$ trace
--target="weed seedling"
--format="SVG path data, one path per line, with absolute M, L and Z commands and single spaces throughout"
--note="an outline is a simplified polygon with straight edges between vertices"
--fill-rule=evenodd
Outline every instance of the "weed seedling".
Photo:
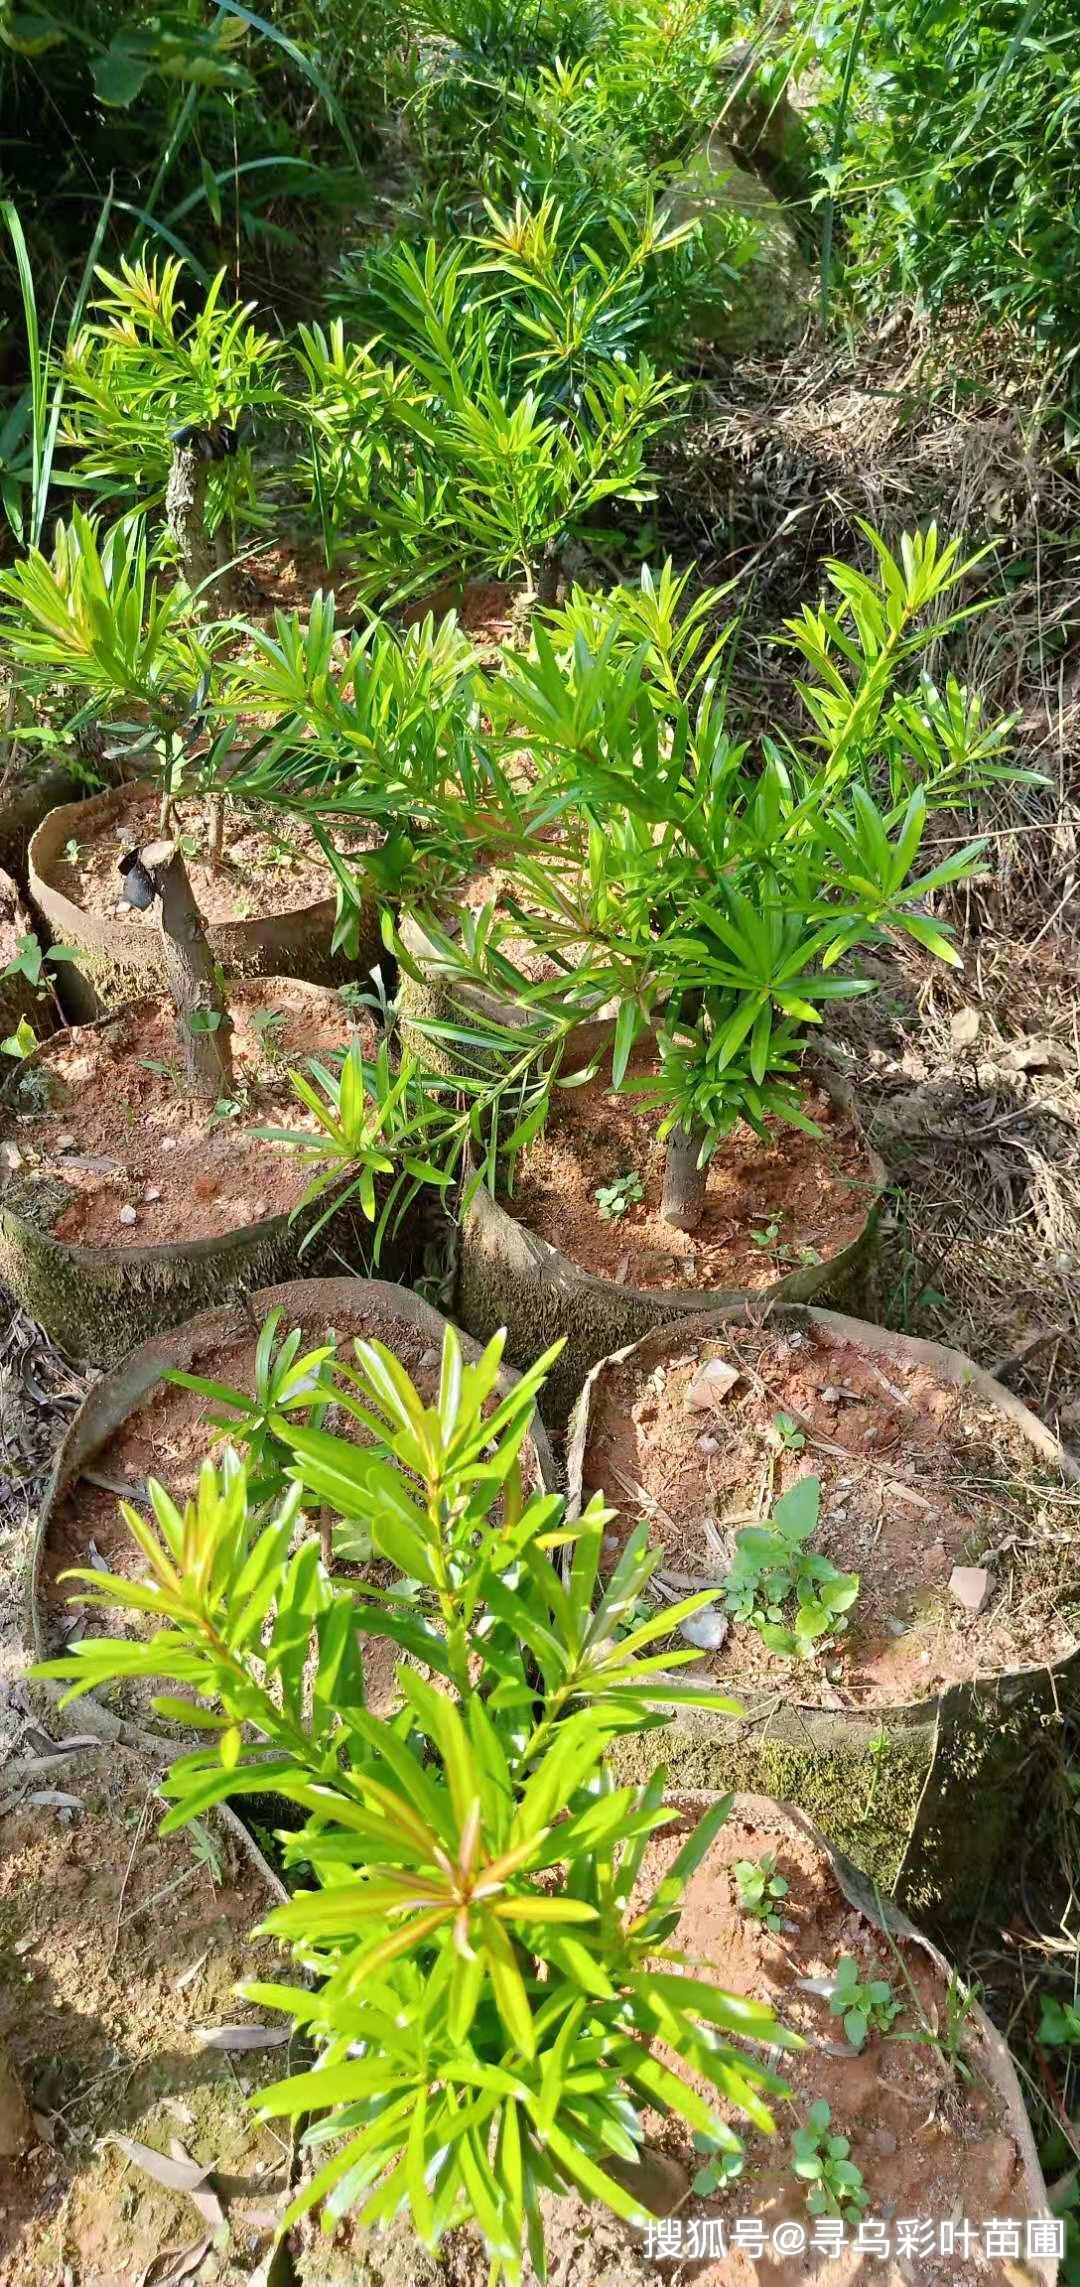
M 822 1640 L 832 1641 L 847 1628 L 846 1615 L 858 1596 L 859 1575 L 843 1573 L 824 1556 L 810 1551 L 806 1545 L 817 1526 L 820 1508 L 820 1480 L 804 1476 L 776 1504 L 768 1527 L 747 1527 L 736 1534 L 734 1562 L 725 1579 L 725 1609 L 736 1619 L 756 1627 L 767 1649 L 794 1658 L 812 1658 Z M 793 1626 L 786 1625 L 783 1612 L 794 1596 L 797 1605 Z
M 78 865 L 81 855 L 81 848 L 78 840 L 71 836 L 64 847 L 63 855 L 66 862 L 72 865 Z
M 777 1909 L 788 1895 L 789 1885 L 785 1877 L 776 1874 L 777 1853 L 768 1851 L 757 1862 L 746 1860 L 736 1862 L 734 1869 L 740 1909 L 743 1913 L 760 1921 L 771 1931 L 778 1932 L 783 1929 L 783 1916 Z
M 744 2164 L 744 2153 L 733 2135 L 730 2144 L 700 2131 L 695 2131 L 693 2137 L 693 2149 L 704 2158 L 693 2179 L 692 2189 L 698 2197 L 707 2198 L 736 2181 L 742 2175 Z
M 639 1203 L 644 1198 L 644 1189 L 640 1178 L 636 1171 L 630 1170 L 607 1185 L 599 1185 L 594 1192 L 601 1219 L 608 1221 L 620 1219 L 628 1210 L 631 1205 Z
M 780 1410 L 773 1417 L 773 1426 L 778 1434 L 784 1449 L 797 1452 L 804 1449 L 806 1441 L 805 1435 L 795 1419 L 787 1412 Z
M 850 2142 L 846 2136 L 831 2134 L 831 2108 L 825 2100 L 818 2100 L 810 2106 L 806 2126 L 795 2131 L 792 2138 L 793 2173 L 808 2185 L 807 2208 L 812 2216 L 839 2216 L 852 2226 L 857 2225 L 869 2202 L 861 2171 L 850 2158 Z
M 760 1228 L 751 1228 L 749 1235 L 751 1242 L 763 1251 L 773 1247 L 780 1238 L 780 1222 L 776 1219 L 771 1219 Z
M 842 2017 L 846 2036 L 853 2049 L 861 2051 L 870 2031 L 888 2032 L 903 2008 L 887 1980 L 878 1978 L 862 1983 L 854 1956 L 840 1956 L 829 2000 L 831 2014 Z

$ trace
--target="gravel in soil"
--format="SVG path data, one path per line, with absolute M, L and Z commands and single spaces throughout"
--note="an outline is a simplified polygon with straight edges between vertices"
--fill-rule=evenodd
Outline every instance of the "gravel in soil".
M 289 2047 L 279 2044 L 229 2055 L 201 2047 L 196 2029 L 265 2021 L 233 1992 L 242 1977 L 275 1972 L 269 1948 L 248 1941 L 270 1904 L 265 1879 L 215 1817 L 165 1839 L 159 1830 L 164 1808 L 143 1759 L 113 1744 L 83 1751 L 52 1781 L 30 1780 L 0 1818 L 0 2034 L 32 2109 L 34 2142 L 0 2171 L 0 2273 L 7 2287 L 53 2287 L 62 2278 L 86 2287 L 138 2287 L 155 2261 L 209 2236 L 212 2223 L 188 2194 L 162 2187 L 114 2140 L 122 2135 L 167 2156 L 173 2141 L 210 2174 L 201 2197 L 214 2194 L 230 2228 L 228 2243 L 213 2260 L 218 2287 L 240 2287 L 266 2252 L 286 2198 L 291 2151 L 274 2124 L 259 2126 L 246 2104 L 249 2092 L 288 2069 Z M 37 1801 L 43 1784 L 65 1800 Z
M 293 1210 L 314 1173 L 312 1163 L 251 1133 L 262 1123 L 314 1134 L 316 1121 L 292 1094 L 288 1069 L 345 1048 L 357 1027 L 337 994 L 294 980 L 265 978 L 230 989 L 235 1090 L 218 1108 L 184 1099 L 174 1009 L 168 999 L 149 1000 L 100 1026 L 75 1028 L 16 1087 L 5 1121 L 9 1164 L 0 1165 L 0 1197 L 68 1243 L 135 1248 L 217 1236 Z M 374 1032 L 366 1018 L 359 1029 L 366 1055 L 373 1053 Z
M 617 1512 L 605 1550 L 608 1566 L 641 1517 L 663 1550 L 660 1578 L 676 1595 L 726 1577 L 741 1527 L 766 1523 L 777 1498 L 805 1475 L 820 1480 L 822 1511 L 810 1547 L 861 1581 L 847 1632 L 810 1661 L 797 1663 L 765 1649 L 754 1626 L 731 1620 L 722 1645 L 706 1654 L 700 1668 L 726 1687 L 795 1691 L 803 1704 L 881 1706 L 922 1698 L 953 1682 L 1062 1656 L 1074 1646 L 1080 1620 L 1080 1571 L 1076 1556 L 1077 1495 L 978 1392 L 946 1383 L 923 1364 L 872 1355 L 818 1325 L 799 1332 L 764 1324 L 699 1339 L 673 1330 L 669 1355 L 647 1371 L 633 1355 L 606 1370 L 594 1386 L 583 1474 L 585 1495 L 601 1489 Z M 986 1567 L 991 1600 L 978 1617 L 966 1612 L 949 1590 L 956 1566 Z M 724 1360 L 736 1378 L 699 1411 L 689 1397 L 709 1360 Z
M 816 1089 L 806 1092 L 804 1109 L 823 1131 L 819 1139 L 772 1121 L 766 1143 L 742 1124 L 719 1148 L 709 1164 L 704 1218 L 696 1231 L 683 1234 L 661 1217 L 666 1146 L 655 1138 L 655 1117 L 642 1114 L 635 1094 L 613 1093 L 602 1077 L 582 1087 L 556 1093 L 546 1129 L 520 1160 L 511 1194 L 501 1202 L 513 1217 L 588 1273 L 640 1288 L 761 1289 L 801 1266 L 831 1259 L 861 1233 L 877 1186 L 853 1122 Z M 610 1220 L 602 1217 L 597 1192 L 635 1176 L 643 1194 Z M 656 1071 L 655 1053 L 646 1046 L 630 1062 L 630 1078 Z
M 204 802 L 194 798 L 178 803 L 176 813 L 192 889 L 205 923 L 230 923 L 301 911 L 333 898 L 333 883 L 324 855 L 313 833 L 302 822 L 225 803 L 225 851 L 221 865 L 210 865 L 206 855 L 206 811 Z M 58 858 L 50 869 L 51 884 L 85 913 L 158 937 L 157 907 L 141 913 L 124 900 L 117 861 L 125 848 L 140 847 L 156 837 L 159 796 L 156 787 L 132 786 L 123 805 L 103 819 L 85 821 L 67 845 L 71 855 Z

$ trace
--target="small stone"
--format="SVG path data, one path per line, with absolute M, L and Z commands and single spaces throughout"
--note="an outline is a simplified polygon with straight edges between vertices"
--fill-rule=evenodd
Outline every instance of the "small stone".
M 697 1449 L 706 1456 L 711 1456 L 719 1450 L 719 1441 L 710 1435 L 704 1435 L 696 1441 Z
M 874 2131 L 873 2142 L 878 2152 L 885 2156 L 892 2156 L 897 2150 L 897 2136 L 891 2131 L 883 2127 Z
M 270 1214 L 269 1204 L 263 1197 L 252 1202 L 252 1222 L 257 1222 L 267 1219 Z
M 76 1150 L 77 1140 L 74 1134 L 64 1134 L 57 1138 L 56 1148 L 60 1153 Z
M 993 1577 L 986 1567 L 956 1566 L 952 1571 L 949 1582 L 949 1590 L 955 1601 L 972 1616 L 977 1616 L 985 1609 L 993 1592 Z
M 822 1402 L 831 1407 L 837 1407 L 840 1403 L 842 1394 L 839 1388 L 827 1384 L 821 1391 Z
M 692 1411 L 713 1411 L 730 1393 L 741 1378 L 740 1370 L 721 1358 L 715 1358 L 707 1361 L 699 1367 L 686 1393 L 686 1409 Z
M 895 1638 L 899 1638 L 905 1635 L 907 1631 L 907 1626 L 905 1622 L 897 1617 L 889 1617 L 885 1624 L 887 1633 Z
M 946 1551 L 943 1543 L 937 1542 L 928 1547 L 925 1553 L 925 1561 L 927 1568 L 936 1571 L 943 1567 L 946 1559 Z
M 980 1011 L 971 1007 L 963 1007 L 953 1015 L 950 1026 L 951 1043 L 954 1048 L 962 1048 L 972 1045 L 978 1037 L 981 1022 Z
M 439 1363 L 439 1353 L 435 1348 L 429 1347 L 422 1354 L 419 1360 L 419 1365 L 425 1368 L 433 1366 Z
M 234 1222 L 238 1227 L 249 1225 L 253 1219 L 251 1203 L 246 1197 L 241 1197 L 232 1202 L 232 1214 Z
M 209 1200 L 216 1197 L 220 1189 L 220 1185 L 217 1179 L 209 1174 L 195 1177 L 192 1187 L 194 1196 L 202 1200 Z
M 23 1166 L 23 1154 L 14 1142 L 6 1141 L 0 1144 L 0 1166 L 13 1173 Z
M 126 1227 L 131 1227 L 137 1223 L 137 1210 L 131 1203 L 120 1206 L 119 1215 L 119 1222 Z
M 160 1200 L 162 1195 L 160 1187 L 151 1184 L 144 1192 L 144 1199 L 146 1203 L 151 1204 Z
M 729 1624 L 726 1615 L 714 1609 L 704 1608 L 679 1624 L 679 1632 L 689 1643 L 705 1651 L 716 1651 L 722 1648 L 727 1636 Z
M 177 1138 L 170 1136 L 165 1136 L 160 1141 L 159 1147 L 162 1153 L 171 1153 L 175 1151 L 177 1147 Z

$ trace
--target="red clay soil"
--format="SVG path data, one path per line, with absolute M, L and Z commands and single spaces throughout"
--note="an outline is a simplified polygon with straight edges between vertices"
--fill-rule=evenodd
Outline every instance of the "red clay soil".
M 511 642 L 514 630 L 514 608 L 516 591 L 507 581 L 447 582 L 429 594 L 405 606 L 401 614 L 402 624 L 408 626 L 419 624 L 431 613 L 437 624 L 451 612 L 456 613 L 459 623 L 479 649 Z
M 699 1672 L 732 1689 L 793 1690 L 804 1704 L 874 1706 L 920 1699 L 950 1683 L 1059 1656 L 1073 1646 L 1080 1621 L 1080 1571 L 1072 1552 L 1075 1501 L 1015 1429 L 975 1392 L 947 1385 L 921 1364 L 871 1356 L 819 1327 L 793 1332 L 766 1325 L 700 1341 L 674 1331 L 667 1360 L 648 1371 L 629 1357 L 595 1384 L 583 1476 L 586 1494 L 601 1488 L 618 1514 L 607 1547 L 608 1564 L 642 1517 L 663 1550 L 661 1577 L 677 1596 L 725 1578 L 739 1528 L 766 1520 L 776 1499 L 803 1475 L 821 1481 L 821 1520 L 811 1546 L 861 1582 L 847 1633 L 813 1660 L 797 1663 L 766 1650 L 752 1625 L 731 1621 L 723 1647 L 704 1656 Z M 966 1613 L 948 1591 L 953 1567 L 984 1562 L 993 1575 L 993 1600 L 979 1618 Z M 739 1381 L 706 1412 L 688 1409 L 687 1395 L 702 1363 L 720 1357 L 739 1370 Z M 785 1446 L 775 1420 L 785 1412 L 806 1442 L 798 1451 Z
M 206 803 L 194 797 L 177 804 L 176 813 L 182 835 L 192 889 L 205 922 L 234 922 L 299 911 L 332 897 L 335 884 L 313 833 L 300 821 L 226 804 L 224 862 L 217 868 L 206 862 Z M 159 794 L 154 787 L 132 786 L 125 803 L 106 819 L 84 822 L 73 837 L 79 854 L 57 860 L 50 869 L 50 883 L 84 912 L 128 926 L 158 932 L 157 907 L 142 914 L 124 900 L 117 860 L 125 847 L 142 845 L 156 834 Z
M 75 1029 L 48 1058 L 49 1108 L 5 1120 L 21 1164 L 0 1175 L 0 1194 L 39 1221 L 43 1210 L 56 1237 L 78 1244 L 140 1247 L 217 1235 L 293 1210 L 312 1178 L 313 1166 L 285 1147 L 258 1140 L 250 1131 L 263 1124 L 313 1132 L 316 1124 L 293 1095 L 287 1070 L 345 1047 L 356 1029 L 337 994 L 296 980 L 262 979 L 231 988 L 236 1113 L 219 1113 L 182 1096 L 173 1006 L 166 998 L 145 1002 L 106 1025 Z M 366 1055 L 374 1051 L 374 1032 L 366 1020 L 361 1030 Z M 134 1223 L 119 1220 L 124 1207 L 135 1209 Z M 36 1087 L 37 1069 L 26 1077 Z
M 825 1132 L 819 1141 L 779 1122 L 771 1122 L 768 1145 L 742 1125 L 718 1149 L 709 1165 L 705 1213 L 699 1229 L 687 1235 L 664 1221 L 661 1211 L 666 1147 L 656 1140 L 656 1116 L 642 1113 L 637 1095 L 611 1092 L 602 1076 L 586 1086 L 554 1093 L 549 1123 L 516 1170 L 512 1193 L 501 1201 L 509 1213 L 586 1272 L 638 1288 L 759 1289 L 803 1263 L 830 1259 L 858 1238 L 876 1186 L 854 1124 L 817 1091 L 807 1092 L 803 1107 Z M 645 1197 L 613 1220 L 602 1219 L 595 1192 L 632 1172 L 639 1176 Z M 652 1047 L 645 1043 L 629 1065 L 631 1077 L 657 1069 Z
M 904 2007 L 896 2031 L 944 2028 L 948 2020 L 947 1983 L 921 1948 L 901 1940 L 894 1946 L 847 1902 L 823 1853 L 808 1836 L 732 1814 L 689 1886 L 674 1945 L 725 1990 L 770 2004 L 784 2024 L 807 2039 L 808 2049 L 771 2060 L 791 2091 L 791 2101 L 774 2100 L 775 2136 L 748 2129 L 729 2106 L 718 2107 L 746 2145 L 745 2173 L 728 2193 L 703 2200 L 692 2192 L 680 2214 L 688 2235 L 693 2220 L 723 2222 L 728 2246 L 735 2218 L 761 2218 L 765 2236 L 764 2260 L 734 2251 L 719 2259 L 664 2266 L 663 2277 L 698 2278 L 725 2287 L 798 2287 L 820 2265 L 837 2287 L 872 2276 L 892 2287 L 914 2275 L 911 2267 L 849 2251 L 835 2260 L 809 2254 L 776 2259 L 767 2252 L 772 2232 L 782 2220 L 798 2221 L 811 2234 L 803 2184 L 791 2174 L 791 2135 L 817 2099 L 831 2106 L 831 2133 L 848 2135 L 869 2196 L 868 2213 L 894 2238 L 897 2218 L 968 2219 L 978 2230 L 986 2220 L 1027 2216 L 1020 2157 L 997 2097 L 980 2077 L 966 2085 L 942 2052 L 927 2042 L 870 2035 L 862 2052 L 852 2053 L 825 1998 L 805 1993 L 799 1981 L 833 1979 L 841 1954 L 854 1955 L 864 1979 L 887 1979 Z M 790 1889 L 783 1903 L 784 1928 L 775 1936 L 740 1908 L 733 1865 L 773 1851 Z M 956 2256 L 918 2267 L 918 2276 L 947 2287 L 1007 2278 L 1003 2264 Z M 646 2132 L 693 2176 L 700 2164 L 679 2121 L 646 2121 Z M 642 1903 L 673 1863 L 681 1836 L 655 1841 L 646 1852 L 638 1894 Z M 570 2243 L 578 2203 L 562 2203 L 569 2210 L 558 2239 Z M 712 2104 L 716 2094 L 701 2080 L 698 2091 Z M 977 2038 L 971 2063 L 980 2062 Z

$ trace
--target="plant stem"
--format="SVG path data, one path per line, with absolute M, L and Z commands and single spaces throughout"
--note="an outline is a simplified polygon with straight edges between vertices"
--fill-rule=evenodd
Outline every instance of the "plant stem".
M 167 979 L 177 1013 L 177 1028 L 185 1058 L 186 1092 L 211 1104 L 230 1094 L 234 1080 L 231 1041 L 232 1026 L 222 993 L 217 970 L 180 849 L 174 842 L 164 840 L 148 845 L 141 853 L 141 862 L 152 879 L 160 901 L 160 924 Z M 201 1020 L 193 1029 L 192 1018 Z
M 671 1133 L 667 1149 L 661 1212 L 664 1220 L 677 1229 L 688 1233 L 698 1228 L 704 1212 L 707 1180 L 707 1166 L 698 1166 L 699 1154 L 707 1132 L 702 1124 L 694 1122 L 688 1130 L 678 1125 Z
M 206 813 L 208 858 L 211 866 L 216 870 L 222 865 L 224 838 L 224 798 L 221 792 L 208 794 Z
M 193 595 L 213 574 L 217 567 L 217 555 L 209 536 L 206 524 L 206 501 L 210 463 L 195 444 L 174 444 L 166 492 L 166 520 L 178 551 L 183 576 Z
M 556 605 L 562 568 L 561 548 L 558 540 L 549 540 L 543 549 L 538 568 L 532 602 L 532 610 L 552 608 Z

